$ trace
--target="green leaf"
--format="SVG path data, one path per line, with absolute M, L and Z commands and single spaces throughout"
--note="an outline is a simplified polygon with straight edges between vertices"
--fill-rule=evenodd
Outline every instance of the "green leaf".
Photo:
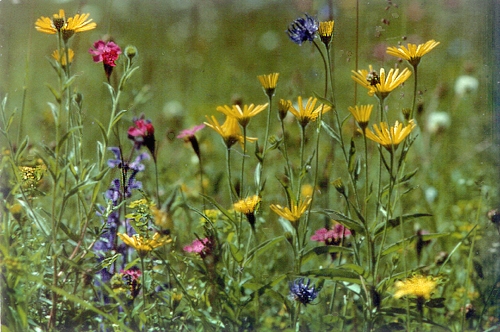
M 340 134 L 337 134 L 333 128 L 329 126 L 326 122 L 322 121 L 321 120 L 321 124 L 327 134 L 334 139 L 339 143 L 342 144 L 342 141 L 339 135 Z
M 64 91 L 72 85 L 75 80 L 77 76 L 75 75 L 72 76 L 64 82 L 64 84 L 62 88 L 63 90 Z
M 354 231 L 359 234 L 364 235 L 365 235 L 365 230 L 362 224 L 361 224 L 357 221 L 351 219 L 340 212 L 333 210 L 329 209 L 325 209 L 324 208 L 323 213 L 327 215 L 331 218 L 338 222 L 352 231 Z
M 122 117 L 127 111 L 128 110 L 122 110 L 118 112 L 115 116 L 112 122 L 112 126 L 114 127 Z
M 212 204 L 216 206 L 218 210 L 222 212 L 233 224 L 234 225 L 236 225 L 236 221 L 234 220 L 234 216 L 226 209 L 224 208 L 210 196 L 202 195 L 204 197 Z
M 243 260 L 244 259 L 243 254 L 233 243 L 227 242 L 227 243 L 229 246 L 232 256 L 236 261 L 240 265 Z
M 66 140 L 70 137 L 73 132 L 80 129 L 84 129 L 83 128 L 82 126 L 76 126 L 78 127 L 73 127 L 66 132 L 63 137 L 62 137 L 58 143 L 58 147 L 61 148 Z
M 360 278 L 360 274 L 359 274 L 354 271 L 341 268 L 328 268 L 324 269 L 318 269 L 306 271 L 300 274 L 305 276 L 322 277 L 327 277 L 331 280 L 338 281 L 342 281 L 360 284 L 361 282 Z
M 328 106 L 332 107 L 333 110 L 335 110 L 335 106 L 332 101 L 329 100 L 319 95 L 318 93 L 314 92 L 313 93 L 314 97 L 317 98 L 319 102 Z
M 17 163 L 19 160 L 19 159 L 26 148 L 28 146 L 29 142 L 29 136 L 25 136 L 25 137 L 22 142 L 21 142 L 17 151 L 16 152 L 14 159 Z
M 387 221 L 387 230 L 389 230 L 398 226 L 399 226 L 401 221 L 405 223 L 411 220 L 424 217 L 428 217 L 432 216 L 432 214 L 424 213 L 414 213 L 416 214 L 405 215 L 394 218 Z M 374 229 L 374 236 L 378 235 L 382 233 L 384 229 L 384 223 L 379 223 Z
M 260 244 L 255 248 L 252 249 L 248 254 L 247 258 L 243 264 L 244 265 L 250 263 L 253 259 L 258 257 L 265 252 L 272 246 L 285 239 L 285 237 L 283 236 L 278 236 L 280 237 L 273 238 Z
M 313 248 L 307 252 L 302 256 L 302 262 L 303 264 L 312 258 L 318 256 L 325 254 L 334 253 L 352 253 L 353 250 L 350 248 L 338 246 L 324 245 L 326 246 L 320 246 Z
M 418 168 L 413 171 L 409 173 L 406 174 L 398 180 L 398 183 L 403 183 L 409 181 L 413 176 L 417 174 L 418 170 Z
M 56 102 L 59 103 L 60 103 L 62 99 L 61 100 L 61 96 L 57 90 L 50 85 L 48 84 L 46 84 L 46 85 L 55 98 Z

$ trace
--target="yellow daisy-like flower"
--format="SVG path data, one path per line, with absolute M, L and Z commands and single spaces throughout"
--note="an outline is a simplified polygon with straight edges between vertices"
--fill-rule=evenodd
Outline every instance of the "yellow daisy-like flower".
M 296 118 L 303 128 L 311 121 L 315 121 L 318 117 L 320 113 L 325 113 L 331 110 L 331 106 L 320 104 L 316 109 L 315 106 L 317 102 L 317 98 L 310 97 L 307 102 L 304 108 L 301 95 L 298 98 L 298 111 L 290 101 L 290 106 L 289 110 Z
M 435 278 L 420 275 L 418 276 L 414 276 L 410 278 L 403 281 L 396 281 L 395 284 L 396 291 L 394 297 L 397 299 L 407 295 L 412 295 L 418 298 L 429 300 L 433 291 L 434 291 L 437 286 L 437 282 Z
M 159 233 L 155 233 L 152 238 L 146 238 L 137 234 L 130 236 L 126 234 L 118 233 L 118 235 L 123 242 L 128 246 L 134 248 L 137 252 L 140 258 L 143 258 L 151 251 L 168 243 L 173 242 L 169 235 L 163 235 Z
M 239 126 L 236 118 L 232 116 L 227 116 L 224 124 L 220 125 L 215 116 L 207 117 L 208 122 L 205 122 L 206 125 L 216 131 L 223 139 L 228 149 L 237 142 L 239 142 L 242 144 L 244 139 L 241 133 L 241 130 Z M 247 140 L 252 142 L 257 140 L 258 138 L 246 137 Z
M 260 203 L 261 199 L 259 196 L 255 195 L 248 197 L 233 204 L 234 210 L 241 213 L 246 214 L 254 213 L 258 203 Z
M 366 137 L 377 143 L 381 145 L 389 151 L 395 151 L 398 147 L 401 142 L 405 139 L 416 126 L 413 119 L 409 121 L 407 126 L 403 128 L 403 124 L 396 121 L 394 126 L 389 128 L 388 124 L 385 122 L 380 122 L 380 129 L 376 124 L 373 126 L 375 133 L 374 133 L 369 129 L 364 132 Z
M 273 96 L 276 88 L 279 75 L 279 73 L 272 73 L 270 74 L 257 76 L 264 90 L 268 96 Z
M 35 27 L 38 31 L 49 34 L 55 34 L 59 31 L 61 31 L 63 35 L 63 39 L 66 41 L 74 34 L 80 32 L 91 30 L 96 28 L 96 23 L 89 19 L 90 14 L 77 14 L 73 17 L 66 19 L 64 10 L 60 9 L 58 14 L 54 14 L 52 18 L 46 17 L 39 17 L 35 23 Z
M 321 21 L 323 22 L 319 22 L 319 26 L 318 31 L 320 37 L 322 41 L 325 45 L 328 45 L 331 41 L 334 29 L 334 21 Z
M 352 114 L 356 121 L 363 131 L 367 127 L 373 107 L 373 106 L 374 105 L 371 104 L 367 105 L 363 105 L 359 106 L 357 105 L 354 107 L 348 107 L 349 112 Z
M 351 78 L 360 85 L 368 89 L 368 94 L 371 96 L 375 95 L 382 100 L 389 95 L 389 93 L 407 80 L 411 75 L 411 71 L 406 68 L 400 72 L 399 69 L 391 69 L 387 75 L 382 67 L 379 73 L 374 71 L 370 64 L 369 70 L 358 70 L 356 73 L 353 69 L 352 73 L 355 74 Z
M 60 54 L 59 56 L 59 51 L 57 50 L 56 50 L 51 54 L 54 59 L 61 64 L 62 67 L 66 66 L 66 55 L 64 51 L 61 56 Z M 74 52 L 72 49 L 68 49 L 68 59 L 70 64 L 72 63 L 74 56 Z
M 254 104 L 248 105 L 243 105 L 243 109 L 241 109 L 240 105 L 232 105 L 231 107 L 227 105 L 217 107 L 217 110 L 225 114 L 225 115 L 233 117 L 237 119 L 239 123 L 242 127 L 246 127 L 252 117 L 263 111 L 268 105 L 268 102 L 267 104 L 254 106 Z
M 430 40 L 422 44 L 417 45 L 409 43 L 407 47 L 403 46 L 398 47 L 388 47 L 386 51 L 387 54 L 402 58 L 408 61 L 414 67 L 418 65 L 423 55 L 427 54 L 429 52 L 441 43 L 434 40 Z
M 271 204 L 270 207 L 275 213 L 293 223 L 299 220 L 302 215 L 307 209 L 310 203 L 311 203 L 312 197 L 307 197 L 306 199 L 297 203 L 292 203 L 291 209 L 287 207 L 283 207 L 279 205 Z

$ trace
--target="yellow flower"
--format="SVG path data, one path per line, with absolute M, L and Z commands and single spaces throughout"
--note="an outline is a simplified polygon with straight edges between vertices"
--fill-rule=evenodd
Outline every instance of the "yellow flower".
M 278 111 L 280 120 L 283 120 L 286 116 L 289 110 L 292 105 L 292 102 L 288 100 L 280 99 L 279 103 L 278 104 Z
M 317 98 L 310 97 L 307 102 L 304 108 L 301 95 L 298 98 L 298 106 L 299 110 L 295 109 L 295 108 L 292 104 L 289 110 L 296 118 L 303 128 L 311 121 L 315 121 L 321 112 L 323 114 L 331 110 L 331 107 L 327 105 L 321 104 L 315 109 L 316 101 L 317 103 Z
M 323 22 L 319 22 L 319 25 L 318 32 L 321 39 L 324 44 L 327 45 L 330 43 L 333 34 L 334 28 L 334 21 L 321 21 Z
M 209 119 L 208 115 L 207 118 L 208 122 L 205 122 L 206 125 L 216 131 L 223 139 L 228 149 L 237 142 L 243 143 L 244 138 L 243 138 L 237 119 L 231 116 L 227 116 L 224 124 L 220 125 L 216 118 L 212 115 Z M 247 140 L 252 142 L 256 140 L 256 138 L 246 137 Z
M 66 26 L 65 14 L 64 10 L 60 9 L 58 14 L 53 14 L 53 18 L 45 17 L 39 17 L 35 23 L 35 27 L 38 31 L 49 34 L 54 34 Z
M 258 204 L 260 203 L 261 199 L 259 196 L 255 195 L 246 198 L 235 203 L 233 205 L 235 211 L 242 213 L 246 215 L 249 214 L 254 213 L 255 210 Z
M 395 151 L 399 145 L 410 133 L 416 126 L 413 119 L 409 121 L 407 126 L 403 128 L 403 124 L 396 121 L 394 126 L 389 128 L 387 122 L 380 122 L 380 130 L 376 124 L 373 126 L 375 133 L 374 133 L 369 129 L 364 132 L 366 137 L 377 143 L 381 145 L 389 151 Z
M 90 14 L 77 14 L 73 17 L 66 19 L 64 10 L 60 9 L 58 14 L 54 14 L 52 18 L 46 17 L 39 17 L 35 23 L 35 27 L 38 31 L 49 34 L 55 34 L 59 31 L 61 31 L 63 35 L 63 39 L 66 41 L 75 33 L 91 30 L 96 28 L 96 23 L 89 19 Z
M 274 212 L 285 219 L 289 220 L 290 222 L 294 222 L 298 221 L 309 205 L 312 199 L 311 197 L 307 197 L 304 201 L 300 201 L 297 203 L 292 203 L 291 209 L 287 207 L 283 207 L 279 205 L 271 204 L 270 207 Z
M 52 53 L 52 57 L 64 67 L 65 65 L 66 67 L 66 55 L 64 51 L 60 57 L 59 52 L 60 51 L 56 50 Z M 72 49 L 68 49 L 68 59 L 70 64 L 72 63 L 74 56 L 74 52 Z
M 428 277 L 420 275 L 418 276 L 414 276 L 410 278 L 403 281 L 396 281 L 395 284 L 396 291 L 394 297 L 397 299 L 407 295 L 412 295 L 418 298 L 430 299 L 432 293 L 437 286 L 437 281 L 432 277 Z
M 149 252 L 155 249 L 168 243 L 172 242 L 172 239 L 167 235 L 163 235 L 159 233 L 155 233 L 152 238 L 146 238 L 137 234 L 130 236 L 126 234 L 118 233 L 118 235 L 123 242 L 128 246 L 134 248 L 137 252 L 140 258 L 144 258 Z
M 372 66 L 370 65 L 368 70 L 351 71 L 354 75 L 350 77 L 356 82 L 369 90 L 368 93 L 371 96 L 375 95 L 382 100 L 392 91 L 407 80 L 411 76 L 411 72 L 406 68 L 400 72 L 399 69 L 390 69 L 389 73 L 386 75 L 384 68 L 381 68 L 379 74 L 373 70 Z
M 155 205 L 151 205 L 150 208 L 152 215 L 154 219 L 154 224 L 158 227 L 163 230 L 167 230 L 171 231 L 173 227 L 173 222 L 171 217 L 169 213 L 160 209 L 158 209 Z
M 407 47 L 403 46 L 398 47 L 388 47 L 386 53 L 406 60 L 414 67 L 418 65 L 422 56 L 429 52 L 438 45 L 441 43 L 434 40 L 430 40 L 422 44 L 418 45 L 409 43 Z
M 354 107 L 349 107 L 349 110 L 356 121 L 363 131 L 364 131 L 370 120 L 370 116 L 372 112 L 373 106 L 374 105 L 363 105 L 359 106 L 357 105 Z
M 268 96 L 270 96 L 274 95 L 274 91 L 275 91 L 279 75 L 279 73 L 272 73 L 270 74 L 257 76 L 263 88 Z
M 268 102 L 267 104 L 254 106 L 254 104 L 248 105 L 243 105 L 243 111 L 239 105 L 232 105 L 232 107 L 226 105 L 217 107 L 217 110 L 225 114 L 225 115 L 233 117 L 237 119 L 239 123 L 242 127 L 246 127 L 249 123 L 250 119 L 265 109 L 268 105 Z

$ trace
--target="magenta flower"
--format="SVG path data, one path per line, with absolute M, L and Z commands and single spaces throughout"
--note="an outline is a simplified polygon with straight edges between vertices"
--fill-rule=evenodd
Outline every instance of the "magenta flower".
M 311 238 L 312 241 L 323 242 L 327 245 L 339 245 L 342 238 L 347 238 L 351 235 L 351 231 L 340 224 L 336 224 L 333 228 L 329 230 L 325 228 L 319 229 L 315 233 Z
M 105 42 L 102 40 L 97 40 L 93 45 L 94 49 L 89 49 L 89 53 L 93 55 L 93 61 L 97 63 L 102 61 L 106 65 L 113 67 L 116 66 L 115 62 L 118 58 L 121 53 L 121 49 L 118 45 L 111 41 L 109 42 Z
M 131 280 L 135 280 L 139 279 L 142 274 L 141 270 L 135 267 L 132 268 L 127 270 L 121 270 L 120 272 L 121 274 L 130 276 L 133 279 Z
M 155 145 L 154 128 L 150 120 L 145 120 L 143 115 L 139 118 L 134 118 L 133 122 L 135 126 L 131 126 L 128 130 L 127 134 L 129 139 L 133 141 L 136 149 L 140 149 L 142 146 L 146 146 L 152 155 L 156 163 Z
M 93 61 L 97 63 L 99 62 L 103 62 L 105 73 L 107 77 L 108 81 L 113 69 L 116 65 L 115 61 L 116 61 L 121 53 L 122 53 L 120 47 L 112 41 L 108 42 L 104 42 L 103 40 L 97 40 L 93 45 L 94 49 L 90 48 L 89 53 L 93 55 Z
M 197 125 L 190 129 L 185 129 L 181 131 L 177 138 L 182 138 L 186 142 L 190 142 L 194 151 L 200 160 L 201 157 L 198 141 L 195 135 L 195 133 L 199 131 L 204 128 L 205 128 L 205 124 L 199 124 L 201 125 Z

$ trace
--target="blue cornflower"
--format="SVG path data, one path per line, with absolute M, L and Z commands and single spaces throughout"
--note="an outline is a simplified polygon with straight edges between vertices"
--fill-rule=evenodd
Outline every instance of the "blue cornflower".
M 317 33 L 319 27 L 319 23 L 312 17 L 306 14 L 305 13 L 305 18 L 299 18 L 294 21 L 288 28 L 287 33 L 291 40 L 295 43 L 299 45 L 306 41 L 312 42 L 316 36 L 316 31 Z
M 316 289 L 315 286 L 310 286 L 311 281 L 309 278 L 305 284 L 304 282 L 304 278 L 299 278 L 292 282 L 289 283 L 290 294 L 295 300 L 300 302 L 305 305 L 309 304 L 317 297 L 319 290 Z

